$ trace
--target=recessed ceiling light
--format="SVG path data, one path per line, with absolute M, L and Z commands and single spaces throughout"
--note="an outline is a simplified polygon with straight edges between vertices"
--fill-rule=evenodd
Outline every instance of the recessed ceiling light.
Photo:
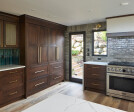
M 124 6 L 126 6 L 130 4 L 128 2 L 124 2 L 119 5 Z
M 36 9 L 31 9 L 31 11 L 36 11 Z

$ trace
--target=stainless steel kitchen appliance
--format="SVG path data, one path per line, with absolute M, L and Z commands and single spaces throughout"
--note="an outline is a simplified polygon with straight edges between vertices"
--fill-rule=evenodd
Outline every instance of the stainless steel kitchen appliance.
M 134 101 L 134 63 L 126 62 L 110 62 L 107 67 L 107 95 L 108 95 L 121 98 L 130 100 Z

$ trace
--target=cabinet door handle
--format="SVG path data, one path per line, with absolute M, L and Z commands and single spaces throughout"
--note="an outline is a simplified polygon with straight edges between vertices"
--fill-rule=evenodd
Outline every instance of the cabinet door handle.
M 61 66 L 57 66 L 59 67 L 53 67 L 56 68 L 61 68 Z
M 35 84 L 35 87 L 39 86 L 45 83 L 46 82 L 40 82 L 42 83 Z
M 90 83 L 93 85 L 98 86 L 99 84 L 94 83 Z
M 11 81 L 8 83 L 13 84 L 11 83 L 15 83 L 19 80 L 13 80 L 15 81 Z
M 10 93 L 9 95 L 11 96 L 17 94 L 19 92 L 15 91 L 17 92 Z
M 39 70 L 41 71 L 36 71 L 35 74 L 40 73 L 46 71 L 44 70 Z
M 42 55 L 42 47 L 40 47 L 40 64 L 42 61 L 41 59 Z
M 38 48 L 38 64 L 40 60 L 39 59 L 39 51 L 40 53 L 39 49 L 39 45 Z
M 54 48 L 56 49 L 55 58 L 56 56 L 56 61 L 60 60 L 59 59 L 59 47 Z
M 61 76 L 54 78 L 55 80 L 61 77 Z
M 10 74 L 17 73 L 17 71 L 13 71 L 15 72 L 9 72 Z

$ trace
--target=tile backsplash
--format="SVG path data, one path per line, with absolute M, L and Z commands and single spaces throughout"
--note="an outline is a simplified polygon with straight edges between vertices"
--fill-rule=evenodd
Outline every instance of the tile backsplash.
M 19 49 L 0 49 L 0 65 L 4 65 L 15 64 L 19 64 L 19 53 L 20 55 L 19 51 L 20 53 Z
M 129 62 L 133 61 L 134 63 L 134 37 L 109 37 L 108 40 L 108 58 L 118 59 L 120 61 L 131 61 Z

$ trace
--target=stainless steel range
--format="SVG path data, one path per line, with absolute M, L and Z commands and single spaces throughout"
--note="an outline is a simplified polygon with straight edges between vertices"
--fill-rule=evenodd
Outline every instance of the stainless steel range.
M 107 67 L 107 95 L 108 95 L 121 98 L 130 100 L 134 101 L 134 63 L 126 62 L 110 62 Z

